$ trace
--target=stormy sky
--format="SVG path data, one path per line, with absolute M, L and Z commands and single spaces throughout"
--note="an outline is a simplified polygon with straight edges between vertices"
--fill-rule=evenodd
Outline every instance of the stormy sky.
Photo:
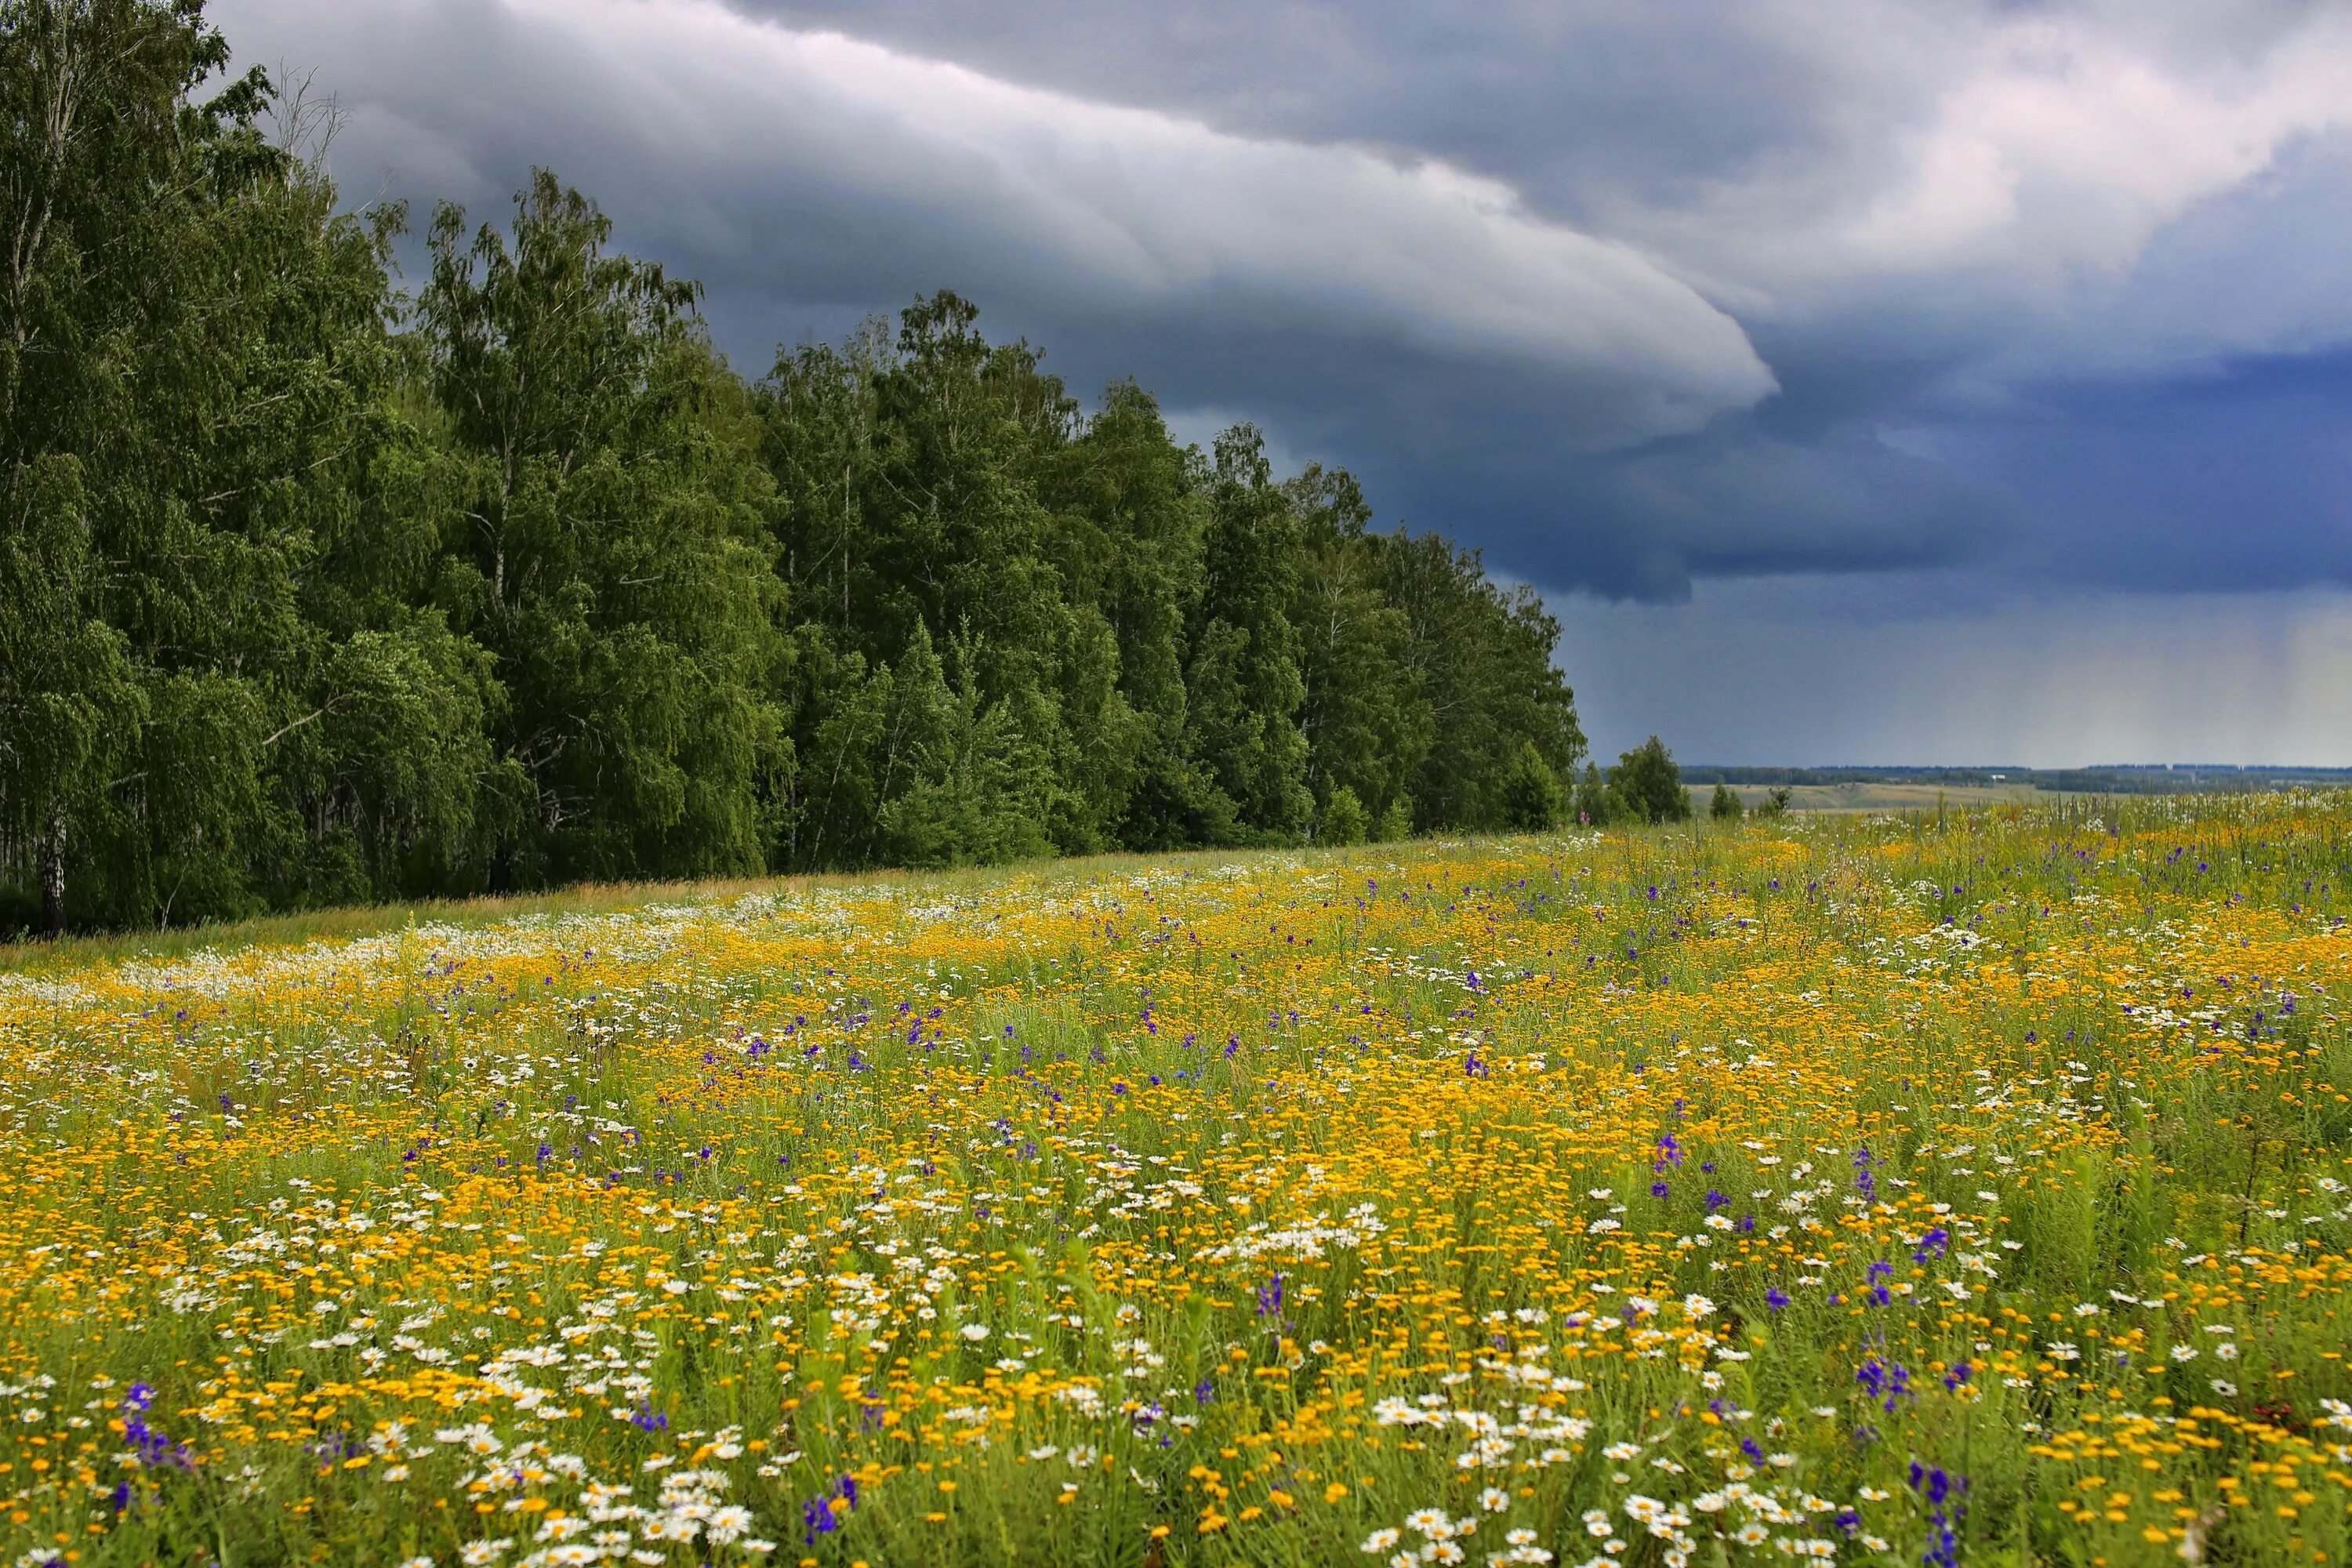
M 992 334 L 1028 336 L 1080 393 L 1132 374 L 1191 437 L 1251 418 L 1280 453 L 1355 469 L 1387 521 L 1444 528 L 1548 598 L 1595 750 L 1612 754 L 1655 730 L 1688 761 L 1826 763 L 2227 761 L 2352 764 L 2352 5 L 1849 0 L 1402 5 L 1388 0 L 214 0 L 239 58 L 308 73 L 344 112 L 331 160 L 348 200 L 451 198 L 495 218 L 535 163 L 595 196 L 626 246 L 703 279 L 717 340 L 744 371 L 942 285 L 975 299 Z

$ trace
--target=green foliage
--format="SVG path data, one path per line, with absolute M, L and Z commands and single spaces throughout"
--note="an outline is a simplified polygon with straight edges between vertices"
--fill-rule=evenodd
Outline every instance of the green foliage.
M 971 302 L 940 291 L 834 344 L 794 348 L 749 385 L 712 349 L 693 284 L 611 247 L 609 225 L 586 197 L 539 170 L 501 226 L 436 208 L 415 292 L 398 289 L 390 260 L 404 212 L 345 209 L 318 160 L 329 118 L 257 71 L 220 83 L 231 50 L 194 0 L 0 0 L 0 924 L 129 926 L 604 879 L 987 863 L 1055 853 L 1318 841 L 1557 824 L 1584 749 L 1548 614 L 1440 534 L 1381 533 L 1354 479 L 1319 465 L 1283 480 L 1251 426 L 1180 447 L 1147 391 L 1119 381 L 1087 410 L 1024 342 L 989 342 Z
M 316 121 L 254 72 L 198 100 L 229 53 L 196 8 L 111 0 L 22 0 L 0 27 L 0 228 L 12 246 L 0 289 L 0 552 L 10 604 L 34 607 L 14 628 L 0 691 L 12 739 L 0 767 L 0 876 L 36 865 L 45 923 L 91 923 L 165 922 L 356 890 L 321 868 L 426 849 L 403 837 L 463 826 L 446 808 L 472 782 L 423 770 L 480 765 L 487 748 L 466 741 L 490 693 L 415 594 L 411 463 L 394 404 L 407 356 L 389 331 L 388 248 L 398 214 L 339 215 L 333 188 L 302 155 Z M 459 729 L 424 742 L 398 721 L 423 705 Z M 387 710 L 383 677 L 395 668 L 415 690 Z
M 1205 842 L 1230 833 L 1231 810 L 1184 748 L 1186 616 L 1200 579 L 1207 515 L 1194 454 L 1173 444 L 1153 399 L 1132 383 L 1118 383 L 1074 441 L 1058 448 L 1040 477 L 1041 493 L 1055 519 L 1065 584 L 1077 600 L 1078 637 L 1074 648 L 1071 793 L 1089 805 L 1084 816 L 1087 837 L 1071 847 Z M 1162 805 L 1184 801 L 1205 803 L 1212 826 L 1177 808 L 1171 815 Z
M 1398 533 L 1381 541 L 1382 585 L 1405 619 L 1404 666 L 1428 712 L 1430 744 L 1407 774 L 1416 826 L 1494 829 L 1509 825 L 1503 787 L 1519 763 L 1519 741 L 1527 741 L 1556 775 L 1570 773 L 1586 751 L 1570 692 L 1551 660 L 1559 628 L 1533 593 L 1523 587 L 1506 592 L 1486 576 L 1477 552 L 1459 550 L 1443 535 Z
M 0 540 L 0 600 L 12 607 L 0 620 L 0 801 L 7 806 L 6 828 L 14 841 L 32 847 L 40 881 L 42 927 L 53 931 L 62 928 L 65 860 L 76 821 L 106 798 L 103 781 L 134 744 L 147 700 L 121 634 L 104 620 L 97 606 L 98 570 L 89 533 L 79 525 L 82 494 L 78 464 L 57 455 L 42 455 L 8 474 L 6 532 Z
M 1610 772 L 1608 788 L 1626 816 L 1650 823 L 1689 820 L 1695 813 L 1689 793 L 1681 784 L 1679 770 L 1664 744 L 1654 734 L 1639 746 L 1622 754 L 1618 765 Z
M 1530 741 L 1522 742 L 1516 763 L 1502 784 L 1501 802 L 1506 826 L 1523 832 L 1545 831 L 1559 826 L 1567 800 L 1558 777 Z
M 522 785 L 514 828 L 500 839 L 496 880 L 698 875 L 757 869 L 761 862 L 760 793 L 787 757 L 774 692 L 782 659 L 781 585 L 770 568 L 764 521 L 774 493 L 740 384 L 726 373 L 692 313 L 697 290 L 651 265 L 604 251 L 610 223 L 543 170 L 516 203 L 511 238 L 487 225 L 467 238 L 461 211 L 445 205 L 431 226 L 431 276 L 419 301 L 419 331 L 444 431 L 436 492 L 444 518 L 441 596 L 491 656 L 508 695 L 495 736 Z
M 1045 759 L 1016 725 L 1003 702 L 988 702 L 977 687 L 970 641 L 956 646 L 958 669 L 952 683 L 919 624 L 912 646 L 899 666 L 896 737 L 906 752 L 907 786 L 887 804 L 882 816 L 883 859 L 913 867 L 994 863 L 1050 851 L 1041 827 L 1050 780 Z
M 1407 799 L 1410 777 L 1430 751 L 1435 721 L 1431 700 L 1410 667 L 1411 623 L 1383 590 L 1381 554 L 1384 542 L 1366 533 L 1371 511 L 1351 475 L 1315 465 L 1286 488 L 1301 526 L 1300 566 L 1290 616 L 1298 633 L 1303 698 L 1298 724 L 1307 742 L 1307 778 L 1311 790 L 1345 788 L 1371 813 L 1382 816 Z
M 1603 826 L 1623 816 L 1622 803 L 1612 795 L 1607 781 L 1596 763 L 1587 763 L 1578 778 L 1573 794 L 1572 811 L 1579 824 L 1596 827 Z
M 1342 847 L 1363 843 L 1368 835 L 1368 818 L 1361 802 L 1350 787 L 1340 784 L 1334 786 L 1322 812 L 1317 837 L 1318 842 L 1325 845 Z
M 1297 628 L 1289 617 L 1298 578 L 1298 521 L 1286 494 L 1273 482 L 1260 432 L 1242 425 L 1218 437 L 1210 479 L 1202 594 L 1192 610 L 1188 677 L 1188 744 L 1217 787 L 1234 803 L 1242 836 L 1257 842 L 1290 842 L 1302 833 L 1311 815 L 1312 798 L 1307 781 L 1307 745 L 1296 719 L 1306 695 Z
M 1738 795 L 1726 784 L 1718 782 L 1710 801 L 1709 815 L 1718 821 L 1737 821 L 1745 815 L 1745 809 Z

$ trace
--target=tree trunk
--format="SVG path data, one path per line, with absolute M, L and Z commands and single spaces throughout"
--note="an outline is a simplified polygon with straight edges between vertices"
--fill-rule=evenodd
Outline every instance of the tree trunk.
M 65 859 L 68 830 L 66 809 L 61 803 L 53 807 L 48 831 L 41 838 L 40 868 L 43 930 L 52 939 L 64 933 L 66 883 Z

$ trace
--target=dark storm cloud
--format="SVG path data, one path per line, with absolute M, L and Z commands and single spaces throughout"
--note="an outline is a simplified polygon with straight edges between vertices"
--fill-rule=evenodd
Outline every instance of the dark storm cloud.
M 1192 116 L 1240 133 L 1313 141 L 1342 140 L 1437 157 L 1507 179 L 1538 208 L 1572 214 L 1583 196 L 1612 189 L 1682 189 L 1827 141 L 1812 116 L 1821 102 L 1813 72 L 1782 43 L 1769 14 L 1727 11 L 1700 24 L 1613 3 L 1438 6 L 1381 3 L 1260 4 L 1234 0 L 1180 5 L 1052 0 L 1013 8 L 905 0 L 811 3 L 807 0 L 740 0 L 744 14 L 867 37 L 915 53 L 943 56 L 1013 79 Z
M 473 5 L 444 2 L 356 11 L 307 11 L 269 17 L 279 48 L 368 68 L 344 100 L 351 115 L 338 169 L 373 158 L 477 188 L 534 162 L 553 163 L 592 187 L 637 243 L 669 251 L 721 292 L 761 289 L 801 300 L 887 304 L 944 280 L 1025 313 L 1202 331 L 1234 342 L 1304 331 L 1536 375 L 1579 413 L 1578 443 L 1589 448 L 1685 429 L 1769 394 L 1773 384 L 1737 321 L 1639 249 L 1532 216 L 1508 187 L 1433 161 L 1402 162 L 1358 147 L 1243 137 L 1161 113 L 1070 98 L 845 38 L 754 24 L 700 0 Z M 367 37 L 367 22 L 396 15 L 403 25 Z
M 2346 342 L 2352 342 L 2351 16 L 2339 6 L 1763 2 L 1714 11 L 1594 4 L 1456 7 L 1285 3 L 951 5 L 688 0 L 217 0 L 215 11 L 247 57 L 314 66 L 350 113 L 334 163 L 349 192 L 457 196 L 491 217 L 532 163 L 547 163 L 598 197 L 629 243 L 706 280 L 715 330 L 740 363 L 763 368 L 777 341 L 827 334 L 941 284 L 978 298 L 992 329 L 1040 341 L 1079 391 L 1133 373 L 1191 427 L 1205 413 L 1259 419 L 1286 450 L 1354 467 L 1390 515 L 1448 528 L 1538 586 L 1678 603 L 1706 579 L 1895 572 L 2146 590 L 2284 589 L 2347 578 Z

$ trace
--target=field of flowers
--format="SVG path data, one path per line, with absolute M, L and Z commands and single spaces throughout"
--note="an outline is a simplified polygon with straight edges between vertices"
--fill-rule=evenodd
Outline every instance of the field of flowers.
M 2073 805 L 1911 820 L 1789 817 L 1721 828 L 1076 866 L 816 887 L 156 953 L 19 950 L 0 989 L 0 1563 L 2322 1563 L 2351 1552 L 2352 798 Z

